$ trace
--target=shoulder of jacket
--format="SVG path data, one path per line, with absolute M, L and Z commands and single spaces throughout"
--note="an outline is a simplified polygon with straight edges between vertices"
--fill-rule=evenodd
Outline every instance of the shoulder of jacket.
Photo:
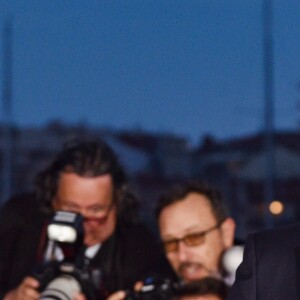
M 3 205 L 0 210 L 0 218 L 16 222 L 21 222 L 21 223 L 29 221 L 33 222 L 41 215 L 39 209 L 38 203 L 33 193 L 28 193 L 24 194 L 21 194 L 14 196 L 6 201 Z

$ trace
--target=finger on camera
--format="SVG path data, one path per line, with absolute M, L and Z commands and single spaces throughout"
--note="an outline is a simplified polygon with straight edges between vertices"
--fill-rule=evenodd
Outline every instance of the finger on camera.
M 80 293 L 80 294 L 75 295 L 74 300 L 86 300 L 86 296 L 85 298 L 84 294 Z
M 141 291 L 141 289 L 142 289 L 144 284 L 143 283 L 142 281 L 137 281 L 139 282 L 136 282 L 134 286 L 134 290 L 137 292 Z
M 40 295 L 40 294 L 36 289 L 30 288 L 25 288 L 23 292 L 24 296 L 24 298 L 30 300 L 28 299 L 33 300 L 39 299 Z
M 27 277 L 23 280 L 22 285 L 23 285 L 29 288 L 36 289 L 39 287 L 39 281 L 36 279 L 32 277 Z
M 126 295 L 125 291 L 118 291 L 110 295 L 107 299 L 108 300 L 121 300 L 125 299 Z
M 14 296 L 12 299 L 20 300 L 18 299 L 27 300 L 34 300 L 38 299 L 40 294 L 39 293 L 36 289 L 38 288 L 39 284 L 39 282 L 35 279 L 31 277 L 26 277 L 22 282 L 18 288 L 17 288 L 13 294 Z

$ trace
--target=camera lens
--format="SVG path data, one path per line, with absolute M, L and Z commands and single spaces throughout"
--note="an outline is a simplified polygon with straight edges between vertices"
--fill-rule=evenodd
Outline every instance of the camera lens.
M 73 300 L 75 295 L 81 292 L 80 284 L 78 282 L 75 278 L 69 275 L 61 275 L 53 280 L 46 286 L 45 290 L 41 293 L 40 300 Z

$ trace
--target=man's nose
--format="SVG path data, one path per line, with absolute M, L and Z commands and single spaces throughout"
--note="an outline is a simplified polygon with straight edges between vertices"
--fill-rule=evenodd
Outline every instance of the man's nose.
M 185 245 L 183 241 L 179 241 L 178 244 L 178 255 L 179 261 L 184 262 L 185 260 L 186 262 L 189 255 L 188 252 L 189 254 L 189 249 L 188 249 L 189 247 Z
M 82 208 L 78 208 L 78 210 L 77 208 L 75 212 L 81 215 L 81 216 L 85 217 L 85 210 Z
M 75 212 L 81 215 L 85 221 L 89 216 L 89 213 L 85 210 L 87 209 L 81 208 L 77 208 Z

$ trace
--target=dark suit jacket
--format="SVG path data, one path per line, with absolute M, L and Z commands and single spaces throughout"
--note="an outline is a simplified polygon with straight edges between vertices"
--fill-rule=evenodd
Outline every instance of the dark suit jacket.
M 236 280 L 230 291 L 229 300 L 293 300 L 300 299 L 300 223 L 292 226 L 256 233 L 249 236 L 246 241 L 243 261 L 239 267 L 236 274 Z
M 95 257 L 91 262 L 92 266 L 99 268 L 103 276 L 103 284 L 109 293 L 120 289 L 127 289 L 132 288 L 133 284 L 148 273 L 155 273 L 174 278 L 174 274 L 171 269 L 164 256 L 161 248 L 157 241 L 143 225 L 119 225 L 114 235 L 104 242 Z M 24 277 L 33 274 L 38 258 L 41 235 L 44 225 L 47 221 L 47 217 L 40 212 L 38 208 L 37 202 L 32 195 L 21 195 L 10 200 L 0 209 L 0 300 L 6 292 L 18 286 Z

